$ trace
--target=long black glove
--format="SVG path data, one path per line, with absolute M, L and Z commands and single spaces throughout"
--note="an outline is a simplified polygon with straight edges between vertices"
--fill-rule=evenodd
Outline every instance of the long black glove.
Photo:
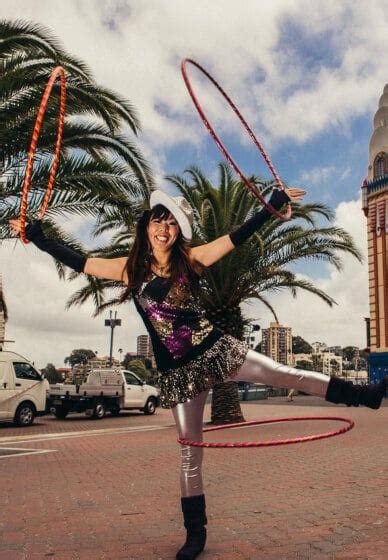
M 43 233 L 40 220 L 32 224 L 28 224 L 25 230 L 27 239 L 36 245 L 38 248 L 54 257 L 57 260 L 69 267 L 78 272 L 83 272 L 86 263 L 87 257 L 76 252 L 64 246 L 52 239 L 47 238 Z
M 270 211 L 265 207 L 241 225 L 237 230 L 229 234 L 231 241 L 236 247 L 239 246 L 255 233 L 272 215 Z M 269 203 L 274 209 L 279 210 L 286 203 L 290 202 L 290 198 L 285 191 L 275 188 L 272 193 Z

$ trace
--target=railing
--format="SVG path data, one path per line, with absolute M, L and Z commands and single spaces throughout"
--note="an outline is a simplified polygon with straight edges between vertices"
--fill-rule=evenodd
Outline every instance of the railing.
M 388 187 L 388 176 L 383 176 L 367 182 L 367 186 L 368 194 L 372 192 L 377 191 L 381 189 L 381 187 Z

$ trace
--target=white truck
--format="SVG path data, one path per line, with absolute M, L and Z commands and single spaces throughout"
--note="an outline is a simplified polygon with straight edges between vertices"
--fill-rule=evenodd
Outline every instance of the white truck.
M 37 369 L 24 357 L 16 353 L 8 351 L 0 351 L 0 420 L 13 420 L 16 425 L 21 426 L 28 426 L 32 424 L 36 416 L 47 414 L 46 402 L 46 398 L 49 388 L 49 384 L 42 373 Z
M 148 415 L 154 414 L 157 407 L 160 403 L 158 389 L 145 383 L 131 371 L 120 369 L 96 369 L 90 371 L 87 375 L 86 381 L 80 385 L 58 384 L 49 385 L 48 406 L 51 412 L 59 419 L 65 419 L 70 412 L 85 412 L 87 416 L 97 419 L 103 418 L 107 411 L 116 416 L 123 410 L 139 409 Z

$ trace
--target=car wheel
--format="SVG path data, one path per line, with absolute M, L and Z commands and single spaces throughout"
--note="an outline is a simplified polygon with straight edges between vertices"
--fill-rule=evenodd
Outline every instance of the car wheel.
M 146 404 L 143 409 L 144 414 L 149 415 L 151 415 L 155 413 L 156 409 L 156 399 L 152 397 L 151 397 L 147 400 Z
M 30 425 L 33 423 L 36 413 L 35 406 L 31 403 L 26 402 L 19 405 L 17 409 L 15 414 L 14 421 L 16 425 L 21 427 Z
M 69 410 L 65 407 L 59 407 L 55 409 L 55 416 L 57 419 L 64 420 L 68 414 Z
M 106 413 L 106 409 L 105 405 L 102 401 L 98 401 L 95 405 L 93 411 L 93 418 L 96 419 L 100 419 L 104 418 Z

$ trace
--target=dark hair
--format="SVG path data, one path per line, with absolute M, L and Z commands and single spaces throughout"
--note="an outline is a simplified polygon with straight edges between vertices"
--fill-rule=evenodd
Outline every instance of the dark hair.
M 125 290 L 120 297 L 120 303 L 131 297 L 134 291 L 138 290 L 146 279 L 150 276 L 151 270 L 151 266 L 155 261 L 148 238 L 147 226 L 152 219 L 166 219 L 170 215 L 170 211 L 160 203 L 150 210 L 146 210 L 137 223 L 136 234 L 134 242 L 130 250 L 125 270 L 128 278 L 128 284 Z M 189 244 L 183 237 L 180 230 L 178 236 L 172 248 L 169 271 L 171 280 L 174 284 L 179 278 L 185 277 L 196 293 L 198 289 L 200 276 L 204 268 L 199 263 L 189 259 Z

